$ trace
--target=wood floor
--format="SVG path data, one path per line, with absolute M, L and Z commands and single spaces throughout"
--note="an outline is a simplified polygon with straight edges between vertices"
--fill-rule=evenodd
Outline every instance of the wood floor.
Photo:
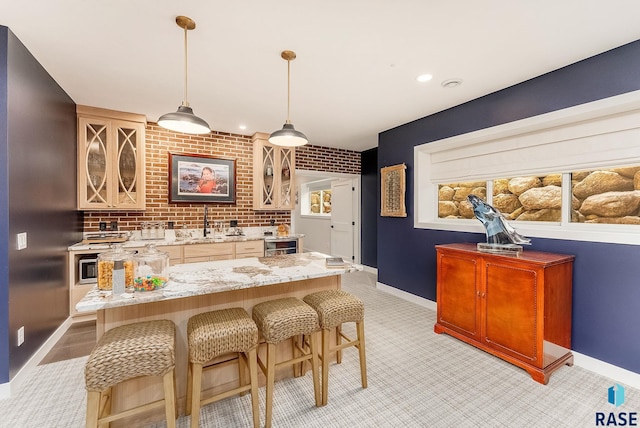
M 96 343 L 96 325 L 95 321 L 86 321 L 88 322 L 73 323 L 52 349 L 41 362 L 40 365 L 76 358 L 89 355 Z

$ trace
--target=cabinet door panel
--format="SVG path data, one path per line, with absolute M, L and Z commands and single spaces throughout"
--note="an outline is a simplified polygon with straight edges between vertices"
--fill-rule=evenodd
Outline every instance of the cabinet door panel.
M 105 208 L 109 206 L 109 197 L 108 191 L 110 184 L 110 179 L 108 175 L 109 150 L 108 136 L 110 131 L 106 121 L 85 119 L 79 121 L 79 165 L 85 168 L 84 173 L 79 175 L 79 179 L 85 182 L 80 184 L 80 190 L 81 192 L 79 202 L 83 204 L 81 208 L 87 208 L 91 207 L 100 208 Z
M 117 138 L 117 146 L 118 150 L 117 157 L 117 168 L 115 169 L 117 176 L 117 204 L 124 207 L 128 205 L 136 206 L 138 203 L 138 193 L 139 182 L 145 178 L 137 176 L 138 166 L 140 139 L 138 129 L 125 126 L 119 126 L 116 128 Z
M 531 362 L 538 360 L 537 337 L 538 321 L 536 295 L 537 297 L 537 276 L 535 271 L 506 265 L 486 263 L 486 292 L 483 300 L 486 313 L 486 319 L 484 341 L 491 346 L 501 351 Z
M 478 321 L 477 288 L 477 260 L 447 255 L 440 255 L 437 274 L 438 288 L 438 323 L 471 337 L 479 336 Z

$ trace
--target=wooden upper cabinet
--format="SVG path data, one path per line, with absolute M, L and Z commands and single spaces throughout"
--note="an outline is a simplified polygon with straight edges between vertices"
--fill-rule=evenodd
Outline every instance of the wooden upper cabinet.
M 145 135 L 146 117 L 142 115 L 77 105 L 78 139 L 78 210 L 145 210 Z
M 262 133 L 255 133 L 252 138 L 254 150 L 254 181 L 253 185 L 254 193 L 253 210 L 292 210 L 294 206 L 293 194 L 295 187 L 295 147 L 282 147 L 273 145 L 268 142 L 268 134 Z

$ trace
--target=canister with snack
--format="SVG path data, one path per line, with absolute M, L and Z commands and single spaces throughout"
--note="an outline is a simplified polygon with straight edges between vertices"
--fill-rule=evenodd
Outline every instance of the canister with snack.
M 111 250 L 98 254 L 97 260 L 98 270 L 97 283 L 100 290 L 113 290 L 113 273 L 116 260 L 117 261 L 122 263 L 124 271 L 124 279 L 125 287 L 129 287 L 133 286 L 134 267 L 133 253 L 123 249 L 122 244 L 111 244 Z
M 168 273 L 169 257 L 168 253 L 163 252 L 157 249 L 154 244 L 148 244 L 145 251 L 140 252 L 135 255 L 135 268 L 134 291 L 151 291 L 165 287 L 168 280 Z

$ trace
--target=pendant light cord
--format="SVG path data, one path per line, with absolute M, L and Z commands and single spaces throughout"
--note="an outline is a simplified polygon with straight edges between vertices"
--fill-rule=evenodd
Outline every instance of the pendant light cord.
M 184 28 L 184 78 L 185 76 L 184 83 L 184 98 L 183 105 L 188 107 L 189 105 L 187 96 L 188 90 L 188 71 L 187 36 L 187 32 L 188 30 L 186 25 Z
M 288 75 L 287 82 L 288 80 L 287 89 L 287 118 L 286 123 L 288 124 L 292 123 L 290 121 L 290 64 L 291 62 L 288 58 L 287 63 L 288 71 Z

